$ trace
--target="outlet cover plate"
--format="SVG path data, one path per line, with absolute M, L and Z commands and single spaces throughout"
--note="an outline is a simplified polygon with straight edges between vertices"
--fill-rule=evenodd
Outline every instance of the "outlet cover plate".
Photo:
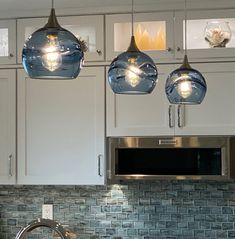
M 53 205 L 51 204 L 43 204 L 42 207 L 42 218 L 46 219 L 50 219 L 53 220 Z

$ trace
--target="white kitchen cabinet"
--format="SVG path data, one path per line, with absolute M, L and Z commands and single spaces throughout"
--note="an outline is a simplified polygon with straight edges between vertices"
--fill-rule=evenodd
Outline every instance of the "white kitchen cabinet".
M 16 62 L 16 21 L 14 20 L 0 20 L 0 64 L 15 64 Z
M 235 135 L 235 97 L 234 93 L 235 85 L 235 72 L 234 63 L 204 63 L 199 64 L 192 64 L 192 66 L 203 74 L 207 83 L 207 93 L 203 102 L 199 105 L 169 105 L 168 101 L 165 95 L 164 87 L 167 76 L 177 65 L 159 66 L 159 81 L 151 95 L 138 95 L 134 96 L 122 95 L 116 95 L 112 93 L 108 84 L 107 85 L 107 136 L 140 136 L 183 135 Z
M 168 66 L 157 66 L 159 72 L 158 81 L 156 86 L 152 93 L 147 95 L 126 95 L 114 94 L 111 89 L 108 82 L 106 85 L 107 90 L 106 91 L 106 103 L 107 131 L 107 136 L 140 136 L 163 135 L 169 135 L 173 134 L 174 130 L 174 105 L 170 106 L 166 96 L 165 95 L 165 82 L 167 75 L 173 68 Z
M 168 12 L 148 13 L 134 13 L 134 32 L 136 43 L 140 50 L 145 52 L 156 61 L 160 59 L 173 59 L 174 55 L 173 34 L 173 11 Z M 122 52 L 126 51 L 130 43 L 131 35 L 131 14 L 115 14 L 111 15 L 106 15 L 106 60 L 110 61 L 116 56 Z
M 227 58 L 227 60 L 234 58 L 235 54 L 235 14 L 234 10 L 230 9 L 226 9 L 222 10 L 209 10 L 191 11 L 187 11 L 187 43 L 188 55 L 190 59 L 196 59 L 200 60 L 207 59 L 210 61 L 217 61 L 223 58 Z M 175 54 L 176 58 L 182 58 L 183 54 L 184 44 L 184 13 L 181 11 L 175 11 L 175 29 L 174 34 L 176 52 Z M 205 30 L 208 24 L 214 22 L 209 31 L 209 36 L 212 41 L 218 44 L 211 46 L 206 39 Z M 228 34 L 227 29 L 223 28 L 222 24 L 227 22 L 231 32 L 231 38 L 225 46 L 226 47 L 222 47 L 223 40 L 226 41 Z M 215 23 L 219 22 L 220 24 Z
M 14 184 L 16 179 L 16 119 L 16 70 L 0 70 L 0 184 Z
M 23 70 L 19 70 L 18 75 L 18 176 L 17 180 L 18 184 L 81 184 L 85 185 L 94 184 L 104 184 L 104 146 L 105 140 L 104 131 L 104 121 L 105 117 L 104 112 L 104 67 L 92 67 L 90 68 L 83 68 L 79 76 L 73 80 L 33 80 L 28 77 Z
M 86 42 L 88 50 L 85 54 L 85 61 L 100 61 L 104 60 L 104 16 L 100 15 L 92 15 L 87 16 L 62 17 L 58 17 L 58 21 L 61 26 L 70 31 L 79 39 L 80 38 Z M 47 22 L 48 18 L 30 18 L 26 19 L 17 19 L 17 42 L 18 50 L 17 55 L 18 55 L 17 59 L 18 63 L 22 63 L 22 51 L 25 40 L 35 31 L 44 26 Z
M 192 66 L 201 72 L 206 80 L 207 84 L 207 93 L 201 105 L 197 105 L 185 106 L 185 113 L 181 115 L 183 116 L 182 122 L 182 126 L 177 128 L 176 134 L 181 135 L 235 135 L 235 96 L 234 92 L 235 86 L 235 67 L 234 63 L 205 63 L 203 64 L 193 64 Z

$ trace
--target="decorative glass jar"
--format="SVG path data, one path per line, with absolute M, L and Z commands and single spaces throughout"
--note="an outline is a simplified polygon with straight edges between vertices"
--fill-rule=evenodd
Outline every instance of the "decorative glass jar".
M 230 40 L 232 36 L 231 30 L 229 24 L 229 22 L 217 21 L 210 21 L 209 23 L 208 21 L 205 30 L 205 32 L 204 37 L 205 35 L 205 39 L 209 44 L 209 46 L 213 48 L 216 47 L 226 47 L 226 45 Z

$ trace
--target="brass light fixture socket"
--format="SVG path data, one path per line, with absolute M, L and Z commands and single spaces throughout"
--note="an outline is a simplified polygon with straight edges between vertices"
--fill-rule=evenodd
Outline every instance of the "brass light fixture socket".
M 180 69 L 192 69 L 189 63 L 187 55 L 185 55 L 183 61 L 182 66 L 181 64 Z
M 47 24 L 43 27 L 46 28 L 62 28 L 58 22 L 57 19 L 55 12 L 55 9 L 53 8 L 51 8 L 50 16 L 49 16 Z
M 127 52 L 139 52 L 140 51 L 138 47 L 137 46 L 135 39 L 135 38 L 132 34 L 131 39 L 131 41 L 129 47 L 128 46 Z

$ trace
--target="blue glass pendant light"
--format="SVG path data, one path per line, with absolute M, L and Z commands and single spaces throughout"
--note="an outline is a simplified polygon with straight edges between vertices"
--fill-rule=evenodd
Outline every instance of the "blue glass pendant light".
M 41 79 L 72 79 L 77 77 L 80 72 L 81 68 L 84 58 L 84 52 L 86 49 L 86 44 L 82 41 L 78 40 L 72 33 L 65 29 L 60 26 L 57 20 L 55 13 L 54 5 L 54 1 L 52 0 L 52 7 L 48 22 L 44 27 L 34 32 L 28 39 L 25 43 L 23 49 L 22 56 L 22 60 L 24 68 L 30 78 Z
M 187 104 L 191 105 L 196 104 L 200 104 L 203 100 L 205 96 L 207 89 L 206 81 L 200 72 L 192 68 L 191 67 L 188 61 L 187 54 L 187 37 L 186 39 L 187 31 L 187 26 L 186 21 L 187 23 L 186 12 L 186 0 L 185 1 L 185 54 L 184 58 L 183 63 L 180 67 L 172 72 L 168 77 L 165 86 L 165 91 L 168 99 L 171 104 Z
M 152 59 L 147 55 L 139 50 L 136 44 L 133 32 L 133 0 L 132 1 L 132 35 L 130 45 L 126 52 L 122 53 L 115 58 L 110 65 L 108 73 L 108 77 L 109 83 L 114 93 L 119 94 L 147 94 L 152 92 L 157 82 L 158 71 Z
M 187 55 L 185 55 L 183 63 L 180 68 L 179 68 L 175 70 L 168 76 L 165 87 L 165 91 L 168 99 L 171 104 L 200 104 L 203 100 L 205 96 L 207 89 L 206 81 L 200 72 L 194 69 L 189 65 Z

